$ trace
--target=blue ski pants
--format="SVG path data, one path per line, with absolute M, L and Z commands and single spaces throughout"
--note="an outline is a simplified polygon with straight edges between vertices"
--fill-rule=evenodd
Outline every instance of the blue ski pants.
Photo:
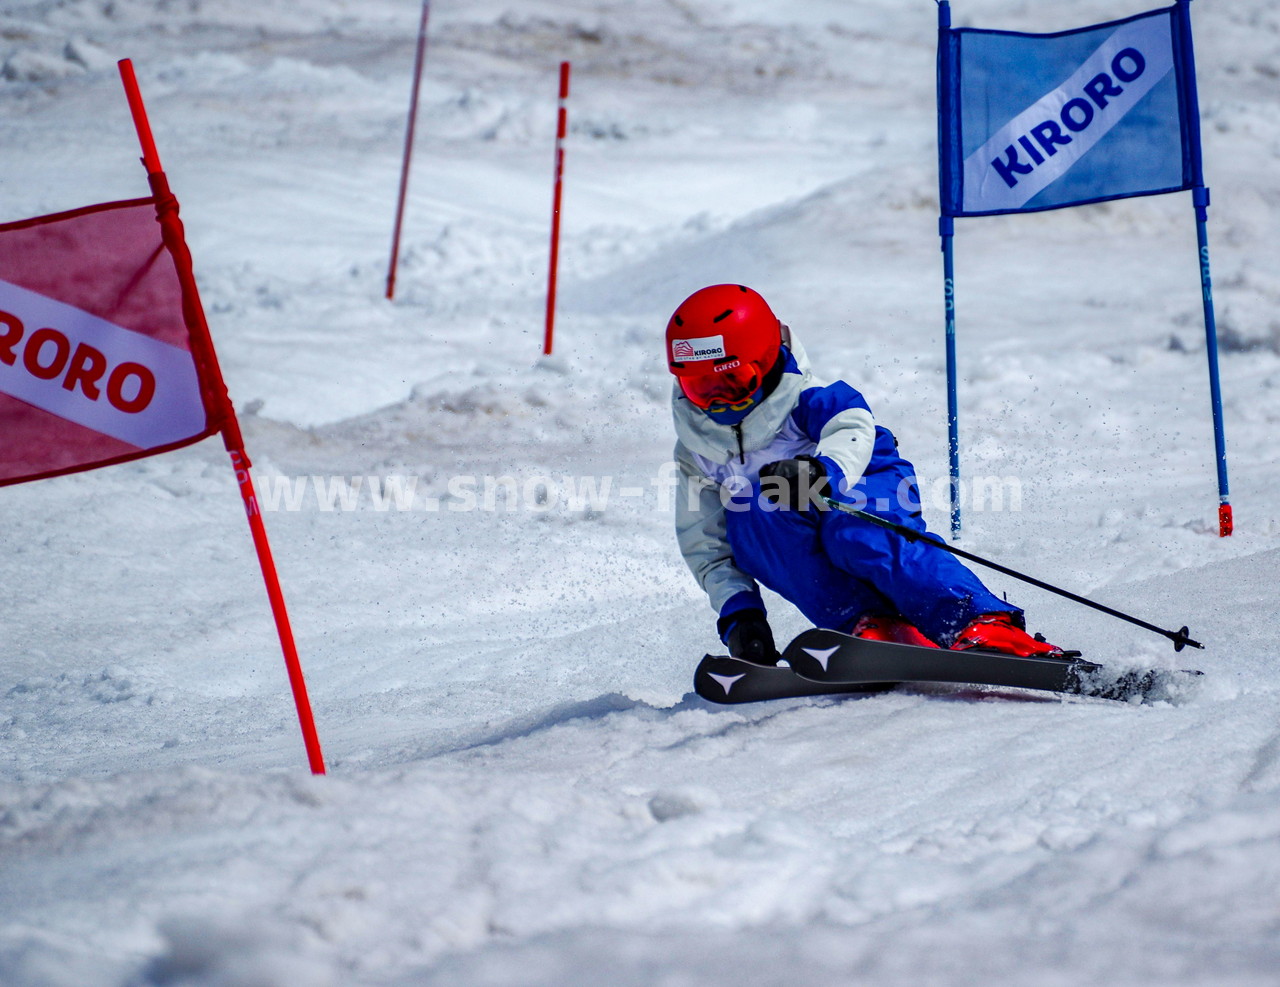
M 848 632 L 862 615 L 902 615 L 933 641 L 945 646 L 976 616 L 993 612 L 1020 613 L 1020 609 L 996 597 L 967 567 L 947 551 L 836 510 L 781 510 L 762 500 L 758 483 L 748 495 L 745 491 L 726 506 L 727 533 L 736 566 L 796 606 L 815 626 Z M 909 462 L 897 459 L 898 467 L 866 475 L 854 486 L 856 504 L 864 510 L 922 532 L 927 530 L 918 508 L 915 482 Z M 908 489 L 914 496 L 901 497 Z

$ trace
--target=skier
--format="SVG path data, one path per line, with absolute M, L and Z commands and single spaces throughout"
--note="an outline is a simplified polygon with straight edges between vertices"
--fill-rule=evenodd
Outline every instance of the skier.
M 994 596 L 969 569 L 947 552 L 828 507 L 823 494 L 924 532 L 914 467 L 898 455 L 894 435 L 875 422 L 865 398 L 846 382 L 822 383 L 811 370 L 804 350 L 758 292 L 741 285 L 719 284 L 700 289 L 678 306 L 666 329 L 667 360 L 675 381 L 672 398 L 679 472 L 676 528 L 680 550 L 719 616 L 717 630 L 733 656 L 773 665 L 779 658 L 759 588 L 761 584 L 793 603 L 814 625 L 871 639 L 963 650 L 980 649 L 1019 655 L 1062 656 L 1062 650 L 1026 633 L 1023 611 Z

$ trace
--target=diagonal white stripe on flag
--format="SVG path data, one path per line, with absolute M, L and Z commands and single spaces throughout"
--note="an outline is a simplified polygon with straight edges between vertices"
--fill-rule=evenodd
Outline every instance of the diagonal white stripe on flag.
M 1169 18 L 1157 17 L 1133 21 L 1118 28 L 1069 78 L 1000 128 L 964 162 L 963 208 L 967 213 L 1017 209 L 1066 173 L 1120 121 L 1173 67 L 1172 42 Z M 1071 134 L 1071 144 L 1062 145 L 1030 174 L 1019 175 L 1016 186 L 1010 188 L 992 165 L 993 160 L 1004 158 L 1007 147 L 1014 146 L 1025 163 L 1029 153 L 1018 145 L 1018 139 L 1045 120 L 1058 121 L 1066 102 L 1081 96 L 1087 83 L 1100 73 L 1110 72 L 1113 58 L 1127 47 L 1140 51 L 1147 64 L 1139 78 L 1122 85 L 1123 94 L 1109 98 L 1106 107 L 1085 131 Z
M 142 449 L 155 448 L 186 439 L 203 431 L 206 422 L 195 363 L 188 351 L 115 324 L 69 305 L 0 279 L 0 311 L 10 317 L 0 329 L 0 336 L 9 340 L 0 352 L 0 391 L 47 412 Z M 137 364 L 146 369 L 155 380 L 155 396 L 138 411 L 121 410 L 108 399 L 107 382 L 113 369 L 123 364 Z M 82 343 L 105 356 L 105 366 L 89 389 L 66 376 Z M 27 353 L 28 344 L 41 329 L 52 330 L 66 345 L 44 333 L 47 342 L 36 353 Z M 52 371 L 62 362 L 63 368 L 49 380 L 30 372 L 28 361 Z M 139 395 L 136 373 L 126 384 L 128 399 Z M 22 338 L 14 340 L 18 333 L 11 320 L 21 323 Z M 98 392 L 96 399 L 87 392 L 90 388 Z

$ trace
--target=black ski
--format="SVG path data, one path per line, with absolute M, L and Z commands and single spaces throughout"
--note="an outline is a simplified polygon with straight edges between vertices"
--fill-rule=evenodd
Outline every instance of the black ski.
M 1115 671 L 1074 656 L 1059 658 L 1026 658 L 974 650 L 960 652 L 861 639 L 830 630 L 812 629 L 797 636 L 783 652 L 784 666 L 764 666 L 725 656 L 704 656 L 695 673 L 695 692 L 708 701 L 733 704 L 794 697 L 880 691 L 902 682 L 933 682 L 1008 687 L 1072 694 L 1121 701 L 1136 699 L 1150 702 L 1179 699 L 1201 673 L 1193 670 L 1143 669 Z
M 1062 658 L 1026 657 L 979 651 L 954 651 L 862 639 L 830 630 L 812 629 L 797 636 L 785 650 L 783 658 L 799 676 L 826 683 L 842 685 L 871 682 L 936 682 L 1001 686 L 1072 694 L 1122 701 L 1134 699 L 1157 701 L 1176 698 L 1202 673 L 1190 670 L 1154 669 L 1113 670 L 1071 655 Z
M 695 692 L 708 701 L 724 704 L 736 704 L 783 698 L 880 691 L 891 687 L 896 683 L 839 683 L 819 681 L 802 677 L 786 666 L 766 666 L 727 656 L 705 655 L 697 668 L 694 678 Z

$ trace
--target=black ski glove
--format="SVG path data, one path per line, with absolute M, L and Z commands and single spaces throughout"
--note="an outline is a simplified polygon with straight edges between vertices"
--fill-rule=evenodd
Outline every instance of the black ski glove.
M 830 482 L 825 465 L 815 457 L 805 455 L 794 458 L 777 461 L 761 467 L 760 472 L 762 497 L 786 510 L 809 510 L 812 506 L 825 507 L 817 498 L 826 495 L 830 489 Z
M 763 611 L 752 608 L 738 611 L 726 617 L 722 617 L 718 623 L 718 628 L 732 656 L 763 665 L 776 665 L 781 657 L 776 648 L 771 629 Z

